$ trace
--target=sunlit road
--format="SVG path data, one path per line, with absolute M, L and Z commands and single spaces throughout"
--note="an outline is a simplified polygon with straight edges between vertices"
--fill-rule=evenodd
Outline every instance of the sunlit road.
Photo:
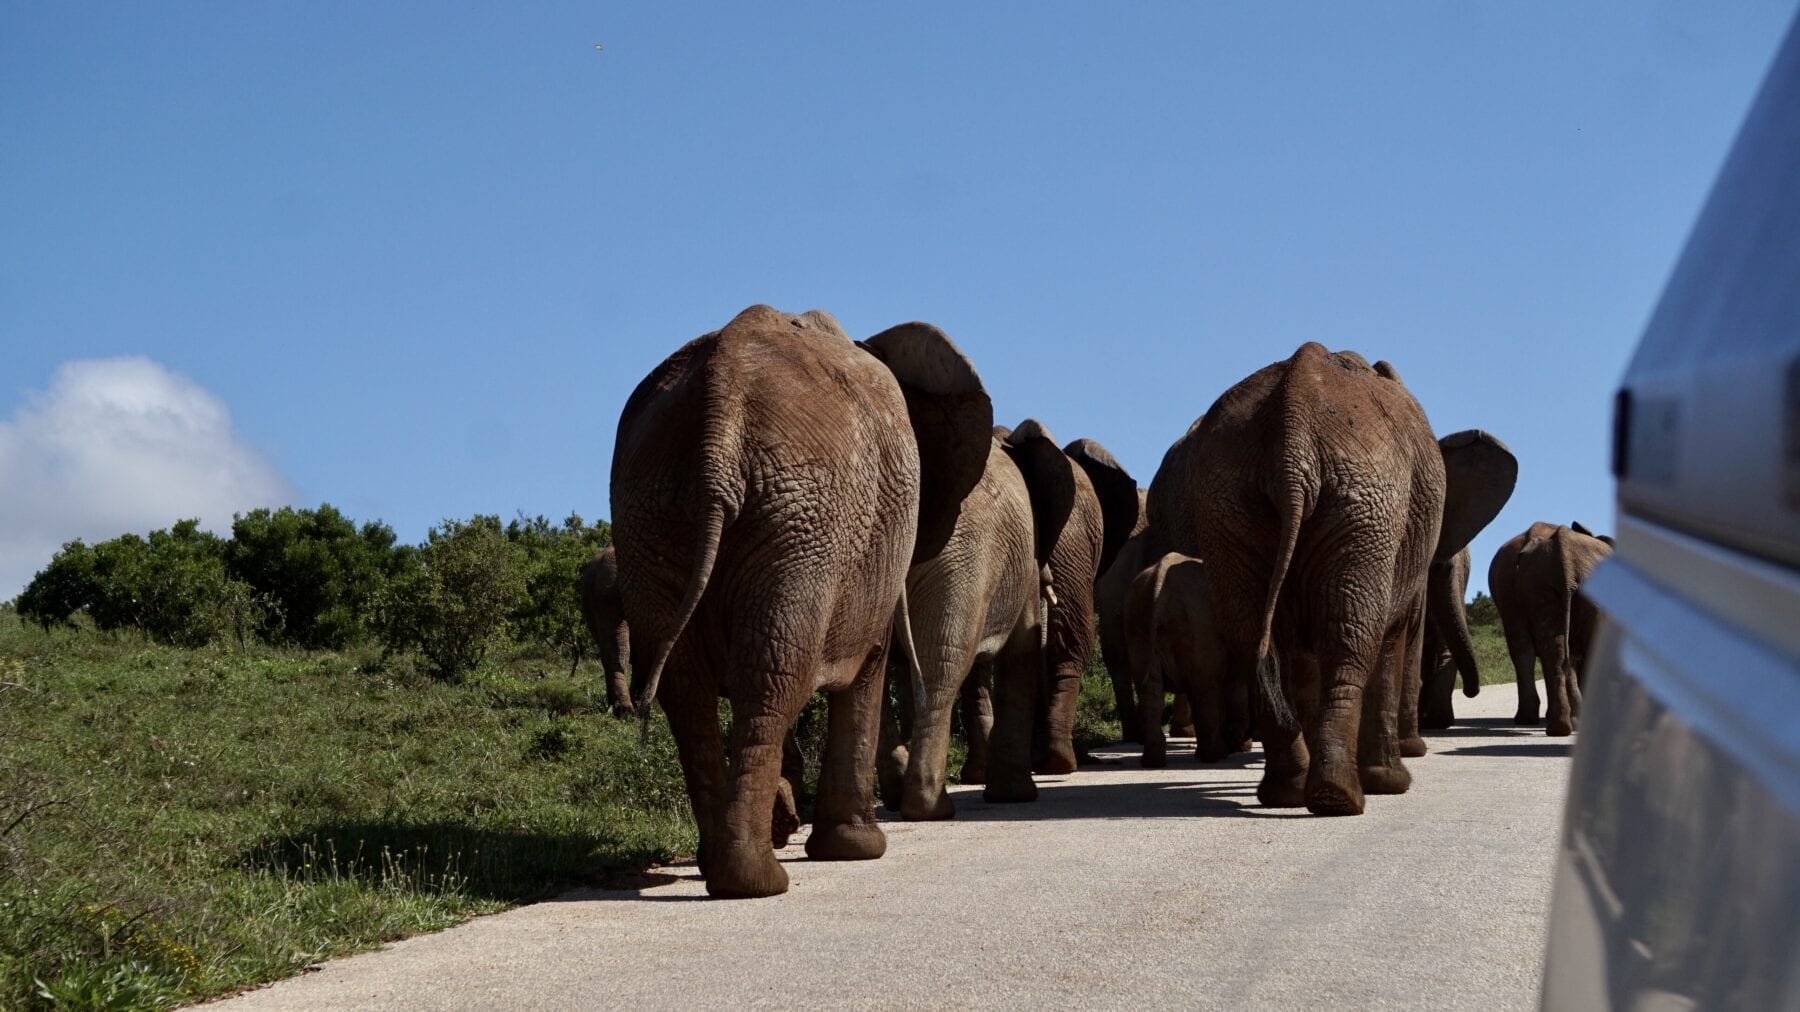
M 1036 805 L 988 806 L 975 788 L 957 789 L 958 819 L 934 824 L 890 823 L 888 855 L 877 862 L 813 863 L 796 844 L 783 853 L 793 880 L 788 895 L 761 901 L 709 902 L 691 865 L 667 868 L 665 880 L 637 891 L 579 893 L 406 941 L 234 999 L 243 1008 L 323 1008 L 873 1007 L 1534 1008 L 1555 841 L 1568 771 L 1568 742 L 1510 726 L 1516 696 L 1511 686 L 1486 686 L 1480 698 L 1455 702 L 1475 723 L 1431 735 L 1432 755 L 1409 761 L 1415 784 L 1406 796 L 1372 798 L 1363 817 L 1326 819 L 1254 806 L 1260 756 L 1202 768 L 1178 746 L 1166 771 L 1140 771 L 1131 752 L 1105 753 L 1115 763 L 1048 780 Z

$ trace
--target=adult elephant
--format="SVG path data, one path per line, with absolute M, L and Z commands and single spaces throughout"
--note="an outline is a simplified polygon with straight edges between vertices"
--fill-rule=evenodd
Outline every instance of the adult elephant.
M 1031 498 L 1037 556 L 1055 590 L 1047 618 L 1044 651 L 1043 751 L 1034 768 L 1041 773 L 1066 774 L 1078 768 L 1073 735 L 1081 678 L 1092 650 L 1094 635 L 1094 580 L 1114 558 L 1136 524 L 1138 502 L 1135 482 L 1104 447 L 1090 439 L 1079 439 L 1060 449 L 1049 429 L 1036 419 L 1027 419 L 1014 429 L 997 428 L 996 435 L 1023 476 Z
M 1517 467 L 1502 443 L 1480 432 L 1459 433 L 1435 442 L 1425 414 L 1391 366 L 1309 342 L 1288 359 L 1261 369 L 1220 396 L 1192 435 L 1182 497 L 1212 579 L 1212 600 L 1233 664 L 1254 671 L 1265 704 L 1262 734 L 1267 760 L 1257 796 L 1265 806 L 1304 806 L 1318 814 L 1361 814 L 1366 793 L 1401 793 L 1411 784 L 1401 757 L 1402 687 L 1420 664 L 1427 572 L 1432 560 L 1452 558 L 1490 521 L 1510 494 Z
M 711 895 L 764 896 L 784 892 L 789 879 L 771 850 L 771 813 L 780 778 L 783 738 L 813 691 L 828 693 L 828 728 L 807 854 L 816 859 L 870 859 L 882 856 L 886 841 L 873 812 L 873 764 L 883 672 L 894 617 L 910 562 L 936 553 L 951 534 L 958 506 L 981 477 L 988 457 L 991 404 L 971 364 L 940 330 L 908 323 L 854 344 L 828 314 L 816 311 L 796 316 L 753 305 L 719 331 L 691 341 L 656 368 L 635 390 L 622 413 L 611 474 L 615 543 L 635 669 L 644 675 L 638 710 L 660 701 L 674 733 L 700 838 L 699 864 Z M 732 709 L 732 745 L 728 770 L 715 701 L 723 694 Z
M 627 717 L 636 715 L 624 663 L 630 655 L 629 635 L 618 585 L 618 569 L 615 549 L 609 545 L 582 567 L 579 578 L 579 589 L 583 619 L 597 646 L 606 684 L 608 701 L 614 716 Z
M 1176 691 L 1192 701 L 1197 759 L 1214 763 L 1240 750 L 1249 730 L 1248 683 L 1230 677 L 1227 648 L 1212 615 L 1208 575 L 1201 559 L 1169 552 L 1141 571 L 1132 581 L 1125 613 L 1133 680 L 1138 690 L 1143 747 L 1140 764 L 1149 769 L 1167 766 L 1166 742 L 1160 726 L 1164 689 Z
M 1425 634 L 1418 700 L 1418 725 L 1426 729 L 1448 728 L 1454 722 L 1453 691 L 1457 675 L 1461 673 L 1465 696 L 1474 697 L 1480 692 L 1479 671 L 1467 622 L 1465 599 L 1471 564 L 1470 550 L 1465 547 L 1449 559 L 1433 563 L 1428 574 Z
M 1540 723 L 1540 701 L 1534 668 L 1541 662 L 1550 699 L 1545 722 L 1547 735 L 1566 736 L 1578 729 L 1582 684 L 1587 655 L 1598 616 L 1593 604 L 1577 592 L 1581 583 L 1612 550 L 1611 538 L 1596 535 L 1578 523 L 1567 527 L 1537 521 L 1501 546 L 1489 567 L 1489 588 L 1501 621 L 1517 682 L 1520 701 L 1513 721 L 1520 726 Z
M 988 720 L 998 715 L 991 744 L 985 738 L 990 725 L 975 723 L 967 734 L 988 801 L 1030 801 L 1037 796 L 1030 769 L 1031 722 L 1042 668 L 1043 600 L 1055 592 L 1041 581 L 1042 570 L 1035 556 L 1031 498 L 1023 478 L 996 440 L 992 440 L 982 479 L 961 506 L 953 532 L 941 551 L 912 565 L 907 575 L 905 605 L 895 627 L 912 677 L 895 679 L 900 713 L 883 715 L 877 769 L 883 802 L 909 820 L 951 819 L 956 809 L 945 789 L 952 712 L 966 679 L 981 684 L 991 676 L 995 687 Z

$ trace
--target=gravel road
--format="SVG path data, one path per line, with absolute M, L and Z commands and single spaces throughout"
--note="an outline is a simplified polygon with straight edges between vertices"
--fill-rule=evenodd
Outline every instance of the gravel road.
M 1040 801 L 1023 806 L 988 806 L 975 788 L 955 788 L 958 817 L 951 823 L 888 823 L 888 854 L 877 862 L 817 863 L 805 860 L 798 840 L 783 853 L 793 880 L 786 896 L 756 901 L 708 901 L 693 866 L 669 866 L 641 891 L 579 892 L 344 960 L 228 1002 L 244 1009 L 438 1009 L 664 1007 L 827 1007 L 831 1008 L 1090 1007 L 1515 1009 L 1536 1007 L 1556 835 L 1569 768 L 1569 743 L 1513 726 L 1514 687 L 1491 685 L 1476 699 L 1455 701 L 1472 722 L 1428 736 L 1433 754 L 1409 761 L 1415 784 L 1407 796 L 1371 798 L 1363 817 L 1329 819 L 1255 806 L 1260 753 L 1208 768 L 1173 746 L 1168 770 L 1141 771 L 1127 748 L 1101 753 L 1110 763 L 1041 782 Z

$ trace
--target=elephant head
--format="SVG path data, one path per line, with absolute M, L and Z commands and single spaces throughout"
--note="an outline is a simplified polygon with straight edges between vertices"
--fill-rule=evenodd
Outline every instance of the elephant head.
M 913 559 L 915 563 L 938 555 L 951 535 L 963 501 L 981 479 L 991 446 L 992 402 L 971 362 L 940 329 L 927 323 L 911 322 L 893 327 L 857 344 L 887 367 L 901 387 L 918 448 L 920 467 L 919 519 Z
M 1027 419 L 1014 429 L 996 428 L 995 435 L 1002 440 L 1002 446 L 1023 475 L 1030 495 L 1035 525 L 1036 556 L 1041 563 L 1046 563 L 1075 510 L 1078 486 L 1073 463 L 1058 445 L 1047 427 L 1035 419 Z
M 1104 521 L 1102 550 L 1098 573 L 1104 573 L 1109 568 L 1123 545 L 1139 526 L 1141 500 L 1135 480 L 1101 444 L 1089 438 L 1080 438 L 1064 446 L 1064 453 L 1078 464 L 1087 475 L 1099 500 Z
M 1501 440 L 1479 429 L 1470 429 L 1444 436 L 1437 441 L 1443 460 L 1446 482 L 1444 509 L 1433 564 L 1447 564 L 1494 519 L 1509 499 L 1516 483 L 1518 467 L 1516 458 Z

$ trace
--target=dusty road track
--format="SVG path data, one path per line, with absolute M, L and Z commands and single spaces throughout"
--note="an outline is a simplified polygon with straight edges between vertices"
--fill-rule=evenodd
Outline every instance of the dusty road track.
M 1433 754 L 1409 762 L 1416 783 L 1408 796 L 1373 798 L 1361 818 L 1326 819 L 1254 807 L 1260 755 L 1218 767 L 1199 767 L 1184 749 L 1172 749 L 1171 769 L 1142 772 L 1129 751 L 1106 754 L 1124 761 L 1049 780 L 1033 806 L 988 806 L 974 789 L 959 789 L 954 823 L 888 824 L 889 852 L 879 862 L 813 863 L 789 847 L 790 893 L 761 901 L 708 902 L 692 866 L 668 868 L 669 882 L 637 892 L 588 892 L 516 910 L 349 959 L 235 1000 L 241 1008 L 342 1009 L 681 1007 L 1094 1007 L 1503 1009 L 1535 1007 L 1554 843 L 1568 771 L 1568 743 L 1510 725 L 1516 695 L 1510 686 L 1487 686 L 1477 700 L 1456 699 L 1476 723 L 1428 736 Z

